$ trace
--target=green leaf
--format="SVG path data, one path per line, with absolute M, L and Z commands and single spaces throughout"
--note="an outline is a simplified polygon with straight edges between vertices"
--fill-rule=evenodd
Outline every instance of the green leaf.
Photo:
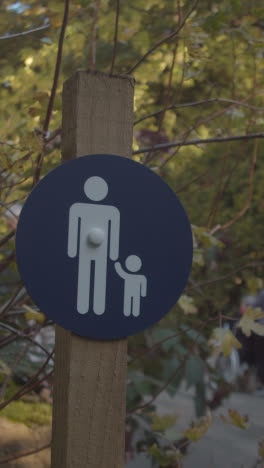
M 167 338 L 169 339 L 165 341 L 161 345 L 161 349 L 162 349 L 167 352 L 172 349 L 179 344 L 179 337 L 177 336 L 173 336 L 176 332 L 173 330 L 165 328 L 160 327 L 156 327 L 153 331 L 152 335 L 156 343 L 157 342 L 161 341 Z M 168 338 L 170 337 L 171 336 L 172 338 Z
M 198 331 L 193 328 L 191 328 L 184 324 L 181 324 L 179 327 L 180 329 L 185 331 L 185 335 L 192 339 L 194 341 L 200 344 L 205 344 L 206 342 L 206 341 L 205 337 L 200 334 L 199 333 Z
M 196 413 L 196 415 L 199 419 L 201 417 L 205 414 L 206 408 L 206 397 L 205 384 L 203 380 L 202 380 L 195 385 L 195 394 L 194 401 Z
M 204 368 L 202 364 L 201 359 L 195 356 L 190 356 L 186 362 L 185 367 L 186 385 L 187 389 L 197 384 L 203 380 L 204 372 Z
M 175 452 L 170 449 L 166 451 L 167 450 L 161 450 L 155 442 L 151 447 L 148 448 L 148 452 L 159 462 L 160 466 L 165 467 L 170 466 L 171 464 L 176 462 L 178 458 L 176 451 L 175 449 Z
M 153 387 L 153 383 L 147 379 L 144 375 L 139 372 L 138 372 L 130 370 L 128 372 L 128 379 L 129 379 L 136 390 L 138 392 L 143 395 L 147 395 L 151 394 Z

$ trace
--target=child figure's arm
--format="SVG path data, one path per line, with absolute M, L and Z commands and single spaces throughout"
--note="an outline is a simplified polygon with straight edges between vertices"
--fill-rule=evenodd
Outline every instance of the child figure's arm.
M 121 262 L 115 262 L 115 269 L 118 274 L 121 278 L 126 279 L 127 274 L 126 273 L 123 269 L 120 263 Z
M 141 280 L 141 286 L 140 290 L 141 294 L 142 297 L 146 297 L 147 293 L 147 281 L 146 277 L 142 275 Z

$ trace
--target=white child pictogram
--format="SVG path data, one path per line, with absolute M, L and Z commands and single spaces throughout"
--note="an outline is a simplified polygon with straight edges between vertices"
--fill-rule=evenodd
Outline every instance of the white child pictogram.
M 118 209 L 113 206 L 96 203 L 75 203 L 70 207 L 69 214 L 68 251 L 68 256 L 72 258 L 78 256 L 78 275 L 77 298 L 77 311 L 81 314 L 86 314 L 89 310 L 90 297 L 91 267 L 93 261 L 94 263 L 94 280 L 93 303 L 93 310 L 95 314 L 101 315 L 105 312 L 106 292 L 107 266 L 108 256 L 113 261 L 117 260 L 119 255 L 120 214 Z M 107 196 L 108 190 L 108 185 L 104 179 L 98 176 L 94 176 L 87 179 L 84 185 L 84 191 L 88 199 L 94 202 L 100 202 Z
M 125 272 L 119 262 L 115 262 L 115 269 L 119 276 L 124 279 L 124 308 L 123 312 L 126 317 L 131 316 L 138 317 L 140 313 L 140 301 L 141 297 L 146 297 L 147 293 L 147 280 L 144 275 L 134 274 L 141 269 L 142 264 L 141 259 L 135 255 L 131 255 L 126 258 L 125 264 L 127 269 L 130 273 Z

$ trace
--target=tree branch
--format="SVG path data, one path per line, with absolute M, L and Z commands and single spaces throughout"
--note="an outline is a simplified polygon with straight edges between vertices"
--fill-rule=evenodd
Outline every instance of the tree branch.
M 0 36 L 0 40 L 11 39 L 13 38 L 25 36 L 29 34 L 37 32 L 43 30 L 48 29 L 50 26 L 50 24 L 47 24 L 33 29 L 18 33 L 11 34 L 7 34 L 3 36 Z
M 14 236 L 15 232 L 14 228 L 13 230 L 12 230 L 5 236 L 0 240 L 0 248 L 6 243 Z
M 92 25 L 92 32 L 91 51 L 91 70 L 95 70 L 96 60 L 96 46 L 97 34 L 97 30 L 98 14 L 100 6 L 100 0 L 95 0 L 94 7 L 94 13 Z
M 69 6 L 70 0 L 65 0 L 64 15 L 59 39 L 57 57 L 54 75 L 52 88 L 47 110 L 45 119 L 43 127 L 44 139 L 48 131 L 56 94 L 61 65 L 62 57 L 63 45 L 65 34 L 69 13 Z M 42 151 L 38 158 L 36 170 L 34 176 L 34 186 L 39 180 L 43 159 L 44 157 L 44 150 L 45 142 L 44 142 Z
M 112 61 L 110 71 L 110 75 L 114 74 L 113 73 L 115 62 L 117 49 L 118 31 L 118 26 L 120 11 L 120 0 L 116 0 L 116 15 L 115 26 L 114 43 L 113 48 Z
M 18 459 L 34 454 L 44 450 L 50 447 L 51 446 L 51 442 L 48 443 L 40 447 L 26 452 L 0 459 L 0 464 L 5 464 L 17 459 Z
M 184 26 L 187 20 L 195 9 L 199 1 L 200 0 L 195 0 L 194 4 L 192 7 L 183 19 L 181 23 L 176 30 L 159 41 L 150 48 L 143 56 L 126 74 L 132 74 L 143 62 L 151 53 L 163 44 L 170 40 L 176 36 L 177 36 L 180 31 Z
M 249 181 L 249 191 L 248 198 L 244 206 L 240 212 L 232 219 L 230 221 L 223 225 L 217 225 L 214 229 L 214 233 L 221 229 L 222 230 L 226 229 L 236 222 L 236 221 L 244 215 L 249 208 L 250 206 L 253 194 L 253 184 L 254 172 L 256 163 L 257 155 L 258 142 L 259 141 L 255 140 L 255 145 L 252 159 L 251 164 L 250 174 Z
M 53 356 L 54 352 L 54 349 L 48 356 L 45 362 L 44 363 L 38 370 L 30 379 L 26 384 L 21 387 L 18 391 L 7 400 L 3 401 L 0 405 L 0 410 L 7 406 L 9 404 L 13 401 L 18 399 L 30 391 L 37 386 L 50 375 L 53 373 L 53 370 L 38 380 L 38 378 L 42 372 L 46 367 Z
M 186 287 L 184 291 L 188 291 L 212 284 L 213 284 L 220 281 L 224 281 L 228 279 L 238 272 L 248 268 L 254 268 L 260 266 L 264 266 L 264 262 L 256 262 L 254 263 L 250 263 L 233 270 L 227 274 L 221 277 L 213 278 L 215 279 L 205 281 L 205 282 L 194 285 L 195 286 Z
M 198 106 L 203 105 L 215 103 L 232 104 L 230 105 L 245 107 L 251 110 L 253 110 L 259 112 L 264 112 L 264 107 L 258 107 L 235 100 L 231 99 L 217 98 L 213 98 L 209 99 L 181 104 L 172 105 L 166 108 L 161 109 L 148 115 L 142 117 L 138 119 L 134 122 L 134 126 L 141 122 L 149 118 L 157 116 L 160 114 L 169 110 L 179 109 Z
M 242 135 L 223 137 L 217 137 L 202 139 L 197 139 L 186 141 L 178 141 L 169 143 L 161 144 L 156 145 L 152 147 L 151 146 L 132 151 L 133 155 L 139 154 L 146 153 L 152 150 L 152 149 L 156 151 L 168 149 L 174 147 L 183 146 L 187 146 L 203 144 L 210 143 L 220 143 L 230 141 L 247 140 L 260 138 L 264 138 L 264 133 L 254 133 L 252 134 Z

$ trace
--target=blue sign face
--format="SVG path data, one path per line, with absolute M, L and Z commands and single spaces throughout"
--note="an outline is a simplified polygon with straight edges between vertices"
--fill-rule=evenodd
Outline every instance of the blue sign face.
M 175 194 L 161 178 L 144 166 L 129 159 L 110 155 L 93 155 L 77 158 L 58 167 L 41 180 L 31 193 L 24 206 L 19 219 L 16 238 L 16 252 L 19 271 L 29 293 L 42 312 L 59 325 L 79 335 L 97 339 L 118 339 L 137 333 L 155 324 L 169 311 L 179 298 L 186 284 L 192 264 L 192 235 L 190 225 L 184 209 Z

